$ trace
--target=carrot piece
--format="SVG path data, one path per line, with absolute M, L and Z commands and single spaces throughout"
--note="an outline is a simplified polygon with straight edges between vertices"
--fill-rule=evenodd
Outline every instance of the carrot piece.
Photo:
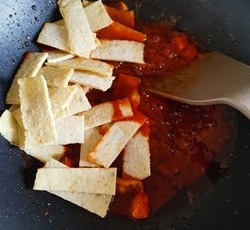
M 140 193 L 138 193 L 133 199 L 130 208 L 130 215 L 135 219 L 144 219 L 148 217 L 149 217 L 150 211 L 149 203 L 149 199 L 147 194 L 143 192 Z
M 143 190 L 143 185 L 142 181 L 134 179 L 127 179 L 117 178 L 116 185 L 117 192 L 119 192 L 121 194 L 126 194 L 132 192 L 142 192 Z
M 106 2 L 105 0 L 105 5 L 108 6 L 115 8 L 121 11 L 127 11 L 129 8 L 127 4 L 123 1 L 119 0 L 107 0 Z
M 130 28 L 120 23 L 114 21 L 111 25 L 97 32 L 97 37 L 101 39 L 114 39 L 127 40 L 131 40 L 139 42 L 144 42 L 146 39 L 146 35 L 140 32 Z
M 99 133 L 103 135 L 105 135 L 105 133 L 109 130 L 112 125 L 112 123 L 107 123 L 109 124 L 100 125 L 99 128 Z
M 188 45 L 184 51 L 183 54 L 183 56 L 187 57 L 185 58 L 194 59 L 196 56 L 197 58 L 198 52 L 196 47 L 192 45 Z
M 175 36 L 172 38 L 172 42 L 180 51 L 185 49 L 188 45 L 188 40 L 187 36 L 183 34 L 178 34 L 180 35 Z
M 127 11 L 128 10 L 128 6 L 126 5 L 127 4 L 122 1 L 120 1 L 117 7 L 117 9 L 118 9 L 122 11 Z
M 130 102 L 131 103 L 133 108 L 136 108 L 138 105 L 140 100 L 140 96 L 138 90 L 139 85 L 141 81 L 140 79 L 135 77 L 123 74 L 120 74 L 114 88 L 113 93 L 114 98 L 119 99 L 125 98 L 125 97 L 129 98 Z
M 109 15 L 112 19 L 113 20 L 118 22 L 129 27 L 134 28 L 134 11 L 122 11 L 118 9 L 112 7 L 108 7 L 107 5 L 106 9 Z

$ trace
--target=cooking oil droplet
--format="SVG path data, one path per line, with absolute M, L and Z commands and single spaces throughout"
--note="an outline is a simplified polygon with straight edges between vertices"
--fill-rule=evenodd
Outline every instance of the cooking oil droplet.
M 24 44 L 26 46 L 30 46 L 30 43 L 27 41 L 25 41 Z
M 11 14 L 9 14 L 9 18 L 12 18 L 14 16 Z
M 233 47 L 234 47 L 238 45 L 238 41 L 233 41 Z
M 38 23 L 39 19 L 38 17 L 34 17 L 35 21 L 37 21 Z
M 207 44 L 210 44 L 212 40 L 212 37 L 210 35 L 207 39 Z
M 36 10 L 36 5 L 33 5 L 31 6 L 32 10 Z
M 14 59 L 12 59 L 12 64 L 15 64 L 16 60 Z
M 20 27 L 20 23 L 17 23 L 17 27 Z

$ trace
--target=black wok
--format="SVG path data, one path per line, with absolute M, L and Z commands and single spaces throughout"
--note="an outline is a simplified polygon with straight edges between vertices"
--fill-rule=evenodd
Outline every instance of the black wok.
M 238 112 L 238 129 L 233 156 L 232 165 L 225 175 L 219 179 L 215 186 L 198 199 L 197 203 L 184 205 L 183 197 L 176 198 L 177 202 L 167 205 L 147 220 L 139 222 L 115 217 L 108 217 L 104 220 L 83 210 L 48 193 L 28 190 L 24 181 L 27 175 L 32 175 L 32 169 L 23 170 L 25 163 L 22 152 L 11 145 L 1 137 L 0 142 L 0 229 L 121 229 L 194 229 L 198 230 L 223 229 L 250 229 L 250 217 L 249 213 L 250 203 L 250 121 Z M 200 42 L 206 50 L 218 50 L 250 65 L 250 13 L 250 2 L 246 0 L 220 0 L 153 0 L 137 1 L 141 7 L 137 16 L 146 20 L 160 21 L 177 17 L 177 27 L 194 35 Z M 32 0 L 10 0 L 8 1 L 1 1 L 0 6 L 1 17 L 0 26 L 0 45 L 1 51 L 0 74 L 0 108 L 1 112 L 7 107 L 4 102 L 5 97 L 12 78 L 25 52 L 29 50 L 39 50 L 35 43 L 36 35 L 45 20 L 55 20 L 58 16 L 55 0 L 38 1 Z M 131 8 L 135 6 L 134 1 L 129 2 Z

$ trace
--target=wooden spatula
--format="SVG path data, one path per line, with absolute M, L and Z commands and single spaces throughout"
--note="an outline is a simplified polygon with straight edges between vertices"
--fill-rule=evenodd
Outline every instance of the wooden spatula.
M 237 109 L 250 119 L 250 67 L 225 55 L 218 52 L 212 52 L 204 55 L 204 57 L 199 60 L 188 68 L 170 76 L 156 79 L 148 89 L 150 91 L 165 97 L 190 104 L 196 105 L 225 104 L 229 105 Z

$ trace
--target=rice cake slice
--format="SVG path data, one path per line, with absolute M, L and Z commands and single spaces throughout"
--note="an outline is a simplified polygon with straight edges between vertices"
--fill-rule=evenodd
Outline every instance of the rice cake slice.
M 85 116 L 85 130 L 105 124 L 109 123 L 109 122 L 123 119 L 129 117 L 133 116 L 133 112 L 129 99 L 125 98 L 126 99 L 122 99 L 108 102 L 102 103 L 93 107 L 90 110 L 80 113 Z
M 83 51 L 88 50 L 92 50 L 96 48 L 95 41 L 94 37 L 89 25 L 88 20 L 86 15 L 81 1 L 79 0 L 59 0 L 58 3 L 59 9 L 62 15 L 67 31 L 67 32 L 70 48 L 71 53 L 77 54 L 82 52 Z
M 79 206 L 89 211 L 98 215 L 102 218 L 106 216 L 109 206 L 110 203 L 113 196 L 112 195 L 96 194 L 87 193 L 71 192 L 55 191 L 51 191 L 47 191 L 53 194 Z M 50 158 L 48 162 L 47 161 L 44 167 L 47 168 L 67 168 L 67 166 L 56 160 L 52 158 Z
M 11 144 L 18 145 L 18 133 L 17 131 L 18 125 L 15 119 L 10 111 L 6 110 L 5 110 L 1 116 L 0 119 L 0 132 L 3 137 L 8 140 Z
M 99 45 L 96 49 L 92 51 L 90 57 L 96 59 L 114 61 L 128 62 L 144 64 L 144 44 L 139 42 L 134 41 L 122 40 L 101 40 L 101 45 Z
M 105 6 L 104 5 L 101 0 L 99 0 L 97 1 L 87 5 L 84 9 L 92 32 L 95 32 L 108 26 L 112 24 L 113 22 L 106 10 Z
M 40 70 L 38 74 L 43 75 L 46 80 L 48 86 L 55 87 L 67 87 L 68 84 L 70 79 L 73 74 L 74 70 L 73 69 L 58 67 L 59 68 L 47 66 L 43 66 Z
M 7 94 L 6 103 L 9 104 L 20 104 L 20 100 L 18 92 L 19 88 L 18 83 L 18 79 L 23 78 L 31 77 L 35 77 L 38 73 L 43 64 L 48 56 L 48 53 L 32 53 L 30 52 L 25 54 L 24 58 L 14 78 L 10 88 Z
M 69 59 L 74 57 L 75 55 L 61 50 L 57 50 L 56 49 L 48 51 L 47 63 L 48 62 L 58 62 Z
M 57 67 L 61 67 L 72 68 L 78 70 L 88 71 L 99 74 L 99 75 L 108 77 L 112 76 L 113 68 L 113 66 L 104 62 L 101 61 L 88 59 L 80 57 L 77 57 L 70 59 L 59 62 L 53 63 L 46 63 L 46 65 L 51 66 Z
M 115 122 L 102 138 L 91 151 L 88 156 L 89 160 L 94 162 L 105 167 L 105 168 L 109 168 L 113 162 L 117 157 L 128 142 L 136 132 L 146 120 L 146 117 L 144 120 L 144 118 L 137 121 L 130 120 L 120 121 Z
M 18 80 L 19 88 L 19 93 L 20 97 L 22 118 L 23 124 L 25 131 L 25 147 L 33 147 L 50 143 L 56 140 L 57 136 L 55 126 L 54 117 L 52 111 L 47 85 L 45 80 L 43 76 L 39 76 L 32 78 L 21 78 Z
M 70 82 L 86 86 L 103 91 L 105 91 L 111 87 L 115 77 L 112 76 L 108 77 L 104 77 L 100 75 L 93 73 L 85 71 L 78 71 L 76 69 L 71 77 Z
M 116 177 L 117 169 L 115 168 L 103 169 L 105 168 L 40 168 L 37 172 L 35 181 L 33 189 L 36 190 L 64 191 L 67 192 L 76 192 L 93 193 L 100 194 L 115 195 L 116 183 Z
M 99 165 L 95 164 L 95 163 L 88 160 L 88 154 L 97 143 L 103 136 L 99 131 L 99 129 L 98 127 L 94 127 L 96 128 L 89 129 L 85 131 L 85 135 L 84 142 L 85 143 L 81 144 L 80 154 L 79 167 L 99 167 Z
M 132 177 L 136 179 L 142 180 L 146 178 L 151 175 L 150 164 L 150 157 L 149 136 L 149 132 L 138 130 L 136 134 L 131 138 L 124 149 L 123 162 L 123 172 Z
M 56 130 L 58 138 L 53 144 L 62 145 L 78 143 L 80 143 L 80 144 L 84 142 L 84 116 L 70 116 L 63 119 L 56 121 Z

